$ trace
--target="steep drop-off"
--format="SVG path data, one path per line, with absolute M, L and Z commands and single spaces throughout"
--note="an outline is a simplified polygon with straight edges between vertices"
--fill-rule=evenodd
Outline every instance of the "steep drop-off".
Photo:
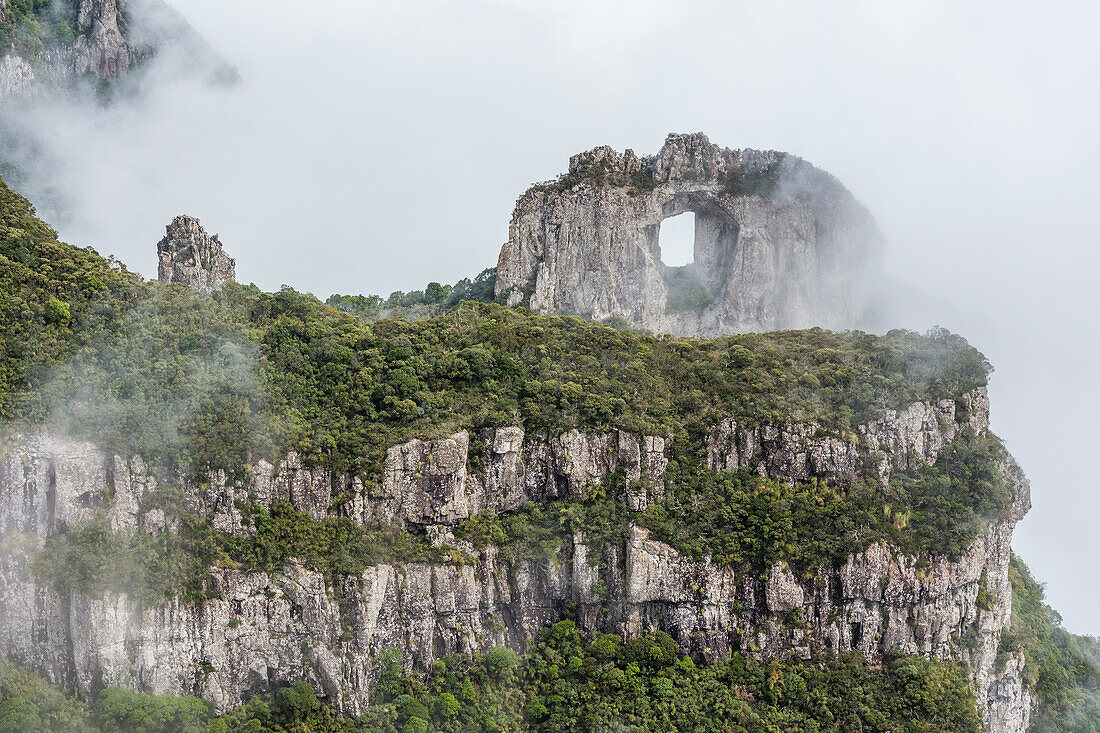
M 144 281 L 91 252 L 62 245 L 21 198 L 0 186 L 3 363 L 0 406 L 9 430 L 0 465 L 0 656 L 43 671 L 51 681 L 88 698 L 113 685 L 151 692 L 199 694 L 225 709 L 294 681 L 309 680 L 344 714 L 363 711 L 389 649 L 422 674 L 445 654 L 528 648 L 543 626 L 569 615 L 584 629 L 633 636 L 662 629 L 700 663 L 736 656 L 821 660 L 856 649 L 877 665 L 893 651 L 965 663 L 988 731 L 1026 730 L 1031 702 L 1022 652 L 1000 644 L 1011 622 L 1010 544 L 1013 525 L 1028 510 L 1028 483 L 989 432 L 985 361 L 965 341 L 949 334 L 786 332 L 698 341 L 656 337 L 485 304 L 467 304 L 427 321 L 366 323 L 289 290 L 272 294 L 230 283 L 209 294 Z
M 1028 507 L 1028 486 L 1011 463 L 1002 467 L 1013 483 L 1013 508 L 1003 520 L 992 524 L 960 558 L 910 557 L 878 543 L 842 563 L 799 578 L 783 563 L 757 575 L 682 556 L 631 521 L 626 542 L 594 548 L 579 531 L 546 560 L 505 561 L 494 546 L 479 550 L 455 538 L 453 531 L 471 516 L 566 498 L 577 502 L 619 470 L 630 486 L 621 500 L 639 514 L 664 488 L 661 481 L 668 460 L 663 438 L 618 432 L 531 438 L 515 427 L 394 446 L 388 451 L 380 487 L 303 466 L 295 454 L 276 466 L 260 462 L 248 482 L 232 485 L 221 475 L 185 490 L 184 505 L 225 533 L 248 534 L 240 507 L 250 501 L 271 508 L 283 500 L 318 519 L 340 515 L 366 525 L 382 522 L 421 533 L 468 553 L 470 564 L 379 564 L 356 576 L 330 578 L 293 562 L 274 574 L 212 568 L 209 583 L 214 597 L 200 604 L 178 600 L 150 605 L 126 594 L 92 597 L 29 580 L 26 556 L 8 558 L 0 587 L 0 604 L 5 620 L 0 653 L 47 671 L 50 678 L 90 695 L 107 685 L 164 693 L 195 692 L 229 709 L 253 695 L 303 678 L 312 682 L 343 712 L 354 715 L 366 709 L 382 651 L 396 648 L 415 668 L 426 672 L 435 658 L 507 646 L 523 651 L 541 627 L 562 617 L 567 604 L 575 604 L 581 627 L 634 637 L 645 630 L 665 630 L 698 659 L 718 659 L 736 651 L 766 658 L 792 652 L 804 658 L 856 649 L 874 661 L 889 649 L 967 662 L 989 731 L 1025 731 L 1030 701 L 1021 681 L 1021 658 L 997 663 L 998 639 L 1010 620 L 1009 551 L 1012 527 Z M 108 457 L 89 444 L 44 436 L 17 438 L 0 469 L 0 532 L 23 549 L 39 548 L 53 534 L 106 513 L 114 531 L 168 532 L 163 511 L 148 506 L 163 488 L 139 458 Z M 968 395 L 965 423 L 956 422 L 955 403 L 919 404 L 862 427 L 855 442 L 819 436 L 819 425 L 744 430 L 726 423 L 712 431 L 707 448 L 713 468 L 742 467 L 791 479 L 855 480 L 869 444 L 882 473 L 900 461 L 929 461 L 962 430 L 987 430 L 984 394 Z M 480 441 L 481 466 L 470 465 L 470 441 Z

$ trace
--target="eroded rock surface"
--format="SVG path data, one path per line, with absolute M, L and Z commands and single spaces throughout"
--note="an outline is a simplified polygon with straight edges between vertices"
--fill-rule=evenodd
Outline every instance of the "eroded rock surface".
M 519 199 L 497 267 L 497 295 L 510 305 L 526 303 L 538 313 L 568 312 L 592 319 L 622 318 L 634 328 L 684 335 L 706 335 L 820 326 L 837 329 L 859 327 L 867 307 L 867 283 L 880 267 L 882 237 L 870 214 L 831 176 L 795 157 L 772 151 L 721 149 L 700 133 L 669 136 L 658 155 L 641 159 L 628 149 L 623 156 L 605 146 L 571 157 L 568 175 L 559 182 L 534 186 Z M 659 226 L 664 219 L 689 211 L 696 213 L 694 263 L 677 269 L 661 261 Z
M 1028 483 L 1013 463 L 1004 469 L 1017 494 L 1012 516 L 989 527 L 960 559 L 907 557 L 879 544 L 807 579 L 778 564 L 761 578 L 683 556 L 633 525 L 625 544 L 594 547 L 580 534 L 566 537 L 556 562 L 507 562 L 496 549 L 461 546 L 474 560 L 468 566 L 380 565 L 333 581 L 293 563 L 273 575 L 212 567 L 208 582 L 216 597 L 198 605 L 181 600 L 147 606 L 125 595 L 91 598 L 38 584 L 27 570 L 27 557 L 53 533 L 104 511 L 117 531 L 171 532 L 160 510 L 146 508 L 162 484 L 141 460 L 106 456 L 89 444 L 47 436 L 16 438 L 0 462 L 0 653 L 41 669 L 52 679 L 89 697 L 108 684 L 161 693 L 190 692 L 215 702 L 221 710 L 295 679 L 309 679 L 342 713 L 355 714 L 366 708 L 381 652 L 395 647 L 412 668 L 425 671 L 437 657 L 504 645 L 523 651 L 543 624 L 558 620 L 567 603 L 574 605 L 582 627 L 632 636 L 649 629 L 664 629 L 696 658 L 717 659 L 735 652 L 764 656 L 859 650 L 873 661 L 892 649 L 967 663 L 989 731 L 1017 733 L 1026 729 L 1030 703 L 1018 656 L 996 662 L 1000 635 L 1010 622 L 1009 552 L 1013 524 L 1030 508 Z M 209 517 L 222 532 L 249 533 L 238 508 L 243 501 L 286 502 L 318 518 L 343 515 L 363 524 L 385 521 L 453 544 L 455 526 L 471 514 L 557 499 L 578 499 L 614 471 L 626 476 L 628 508 L 638 512 L 660 494 L 667 461 L 663 438 L 624 433 L 536 435 L 510 427 L 434 440 L 415 440 L 389 449 L 378 486 L 306 465 L 293 453 L 275 465 L 259 462 L 247 480 L 234 484 L 218 473 L 185 491 L 188 510 Z M 745 467 L 792 479 L 815 476 L 839 483 L 853 478 L 863 459 L 895 470 L 916 461 L 936 461 L 937 449 L 963 428 L 986 430 L 989 404 L 982 389 L 963 398 L 894 411 L 847 437 L 825 435 L 813 425 L 747 429 L 728 421 L 713 429 L 707 450 L 715 467 Z M 979 607 L 978 594 L 983 587 L 993 604 Z M 869 449 L 867 435 L 891 448 Z
M 182 215 L 176 217 L 166 228 L 166 235 L 157 245 L 159 263 L 158 268 L 159 281 L 165 284 L 176 283 L 185 285 L 199 292 L 209 292 L 221 288 L 224 284 L 235 280 L 235 260 L 226 254 L 217 235 L 209 236 L 197 218 Z

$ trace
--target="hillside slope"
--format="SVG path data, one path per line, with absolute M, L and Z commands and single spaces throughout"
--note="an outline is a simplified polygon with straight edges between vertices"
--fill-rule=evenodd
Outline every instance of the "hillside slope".
M 364 321 L 288 289 L 272 294 L 232 284 L 210 295 L 150 283 L 93 253 L 61 244 L 21 198 L 0 184 L 0 411 L 9 432 L 0 469 L 0 654 L 89 701 L 121 687 L 160 694 L 196 693 L 223 711 L 305 679 L 342 715 L 394 716 L 387 724 L 457 730 L 462 716 L 443 713 L 473 679 L 509 726 L 575 730 L 579 714 L 676 728 L 676 711 L 660 707 L 670 684 L 722 721 L 713 686 L 736 692 L 746 731 L 780 714 L 832 730 L 849 719 L 809 704 L 800 683 L 842 706 L 851 675 L 865 676 L 868 698 L 850 711 L 866 730 L 894 730 L 901 720 L 927 720 L 931 730 L 973 730 L 966 716 L 936 713 L 963 704 L 995 731 L 1025 730 L 1032 696 L 1070 706 L 1085 677 L 1053 674 L 1075 651 L 1049 658 L 1052 620 L 1011 633 L 1012 527 L 1028 508 L 1027 481 L 988 429 L 987 362 L 959 336 L 792 331 L 695 340 L 651 336 L 489 304 L 467 303 L 423 321 Z M 639 665 L 616 645 L 645 638 L 656 661 Z M 890 713 L 881 701 L 919 688 L 932 696 Z M 645 704 L 635 688 L 600 681 L 642 675 Z M 773 659 L 800 682 L 777 690 Z M 392 649 L 424 683 L 396 673 Z M 502 653 L 515 676 L 501 677 Z M 532 655 L 515 661 L 502 648 Z

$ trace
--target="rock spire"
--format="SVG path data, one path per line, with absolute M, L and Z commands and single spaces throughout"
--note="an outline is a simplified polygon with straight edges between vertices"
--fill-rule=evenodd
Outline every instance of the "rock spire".
M 159 281 L 163 284 L 178 283 L 200 292 L 209 292 L 219 289 L 227 282 L 235 281 L 235 260 L 226 254 L 217 235 L 209 236 L 197 218 L 182 215 L 176 217 L 166 228 L 166 236 L 157 244 L 159 265 L 158 270 Z

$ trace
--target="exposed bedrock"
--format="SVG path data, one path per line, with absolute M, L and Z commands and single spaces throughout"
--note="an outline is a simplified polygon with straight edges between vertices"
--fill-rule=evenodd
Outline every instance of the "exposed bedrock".
M 221 288 L 225 283 L 235 281 L 235 260 L 227 255 L 217 235 L 210 236 L 203 228 L 198 218 L 182 215 L 176 217 L 166 228 L 166 236 L 157 244 L 159 281 L 164 284 L 179 283 L 199 292 L 210 292 Z
M 236 69 L 228 65 L 187 22 L 181 15 L 162 0 L 55 0 L 51 11 L 64 21 L 71 40 L 57 41 L 45 38 L 46 47 L 31 55 L 22 56 L 14 49 L 0 49 L 0 102 L 15 96 L 69 88 L 74 83 L 84 81 L 101 82 L 131 75 L 154 57 L 169 52 L 175 56 L 180 71 L 214 83 L 231 84 L 238 80 Z M 0 22 L 4 22 L 9 12 L 7 0 L 0 0 Z
M 0 463 L 0 532 L 4 547 L 0 571 L 0 654 L 34 666 L 85 696 L 111 684 L 158 693 L 194 692 L 224 708 L 284 683 L 307 678 L 342 712 L 353 715 L 366 707 L 380 652 L 395 647 L 413 669 L 425 670 L 437 657 L 505 645 L 523 651 L 542 625 L 559 619 L 567 603 L 573 603 L 582 627 L 631 635 L 662 628 L 697 658 L 719 659 L 737 651 L 758 656 L 858 649 L 874 661 L 891 649 L 964 662 L 970 668 L 989 731 L 1025 731 L 1031 702 L 1022 682 L 1021 659 L 997 656 L 1000 635 L 1010 621 L 1009 553 L 1013 525 L 1029 508 L 1029 485 L 1014 465 L 1003 466 L 1017 493 L 1012 517 L 989 527 L 957 562 L 940 557 L 912 558 L 879 544 L 807 579 L 778 564 L 760 578 L 685 557 L 633 525 L 624 545 L 590 546 L 581 533 L 567 538 L 556 562 L 508 562 L 492 547 L 482 551 L 458 543 L 475 560 L 469 565 L 381 565 L 327 582 L 321 574 L 293 563 L 273 575 L 213 567 L 209 582 L 217 597 L 198 605 L 180 600 L 147 607 L 124 595 L 91 598 L 37 584 L 27 569 L 27 555 L 62 528 L 105 511 L 116 530 L 166 531 L 164 515 L 141 507 L 160 483 L 140 460 L 105 456 L 92 445 L 50 436 L 20 436 Z M 305 465 L 292 454 L 275 466 L 260 461 L 249 480 L 236 486 L 213 474 L 207 486 L 187 488 L 189 510 L 207 515 L 224 532 L 247 533 L 234 502 L 252 499 L 269 505 L 284 500 L 316 517 L 347 516 L 359 522 L 387 521 L 453 544 L 455 525 L 473 514 L 559 498 L 579 498 L 615 470 L 634 480 L 624 501 L 638 512 L 659 492 L 667 462 L 664 438 L 623 433 L 531 435 L 513 426 L 430 441 L 416 440 L 390 448 L 378 486 Z M 965 410 L 949 400 L 888 413 L 845 441 L 810 426 L 742 427 L 728 421 L 712 429 L 707 456 L 713 467 L 743 467 L 792 479 L 813 476 L 843 483 L 868 466 L 883 473 L 916 460 L 931 461 L 962 427 L 987 430 L 988 412 L 984 390 L 965 397 Z M 471 442 L 484 442 L 477 461 L 471 461 Z M 993 604 L 978 602 L 981 587 Z
M 722 149 L 698 133 L 687 135 L 671 134 L 658 155 L 639 159 L 630 149 L 623 156 L 605 146 L 571 157 L 568 175 L 559 182 L 534 186 L 518 200 L 497 268 L 497 295 L 510 305 L 525 303 L 538 313 L 567 312 L 593 319 L 622 318 L 635 328 L 684 335 L 705 335 L 821 326 L 836 329 L 859 327 L 867 309 L 867 285 L 880 269 L 882 237 L 871 216 L 836 179 L 798 158 L 773 151 Z M 662 263 L 659 235 L 661 221 L 688 211 L 695 213 L 694 264 L 671 268 Z

